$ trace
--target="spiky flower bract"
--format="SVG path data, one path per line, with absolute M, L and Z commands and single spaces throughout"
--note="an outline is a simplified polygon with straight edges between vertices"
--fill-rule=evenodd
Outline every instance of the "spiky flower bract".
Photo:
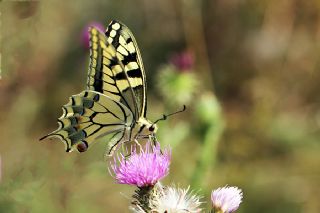
M 171 149 L 169 148 L 165 149 L 161 151 L 159 143 L 154 144 L 149 141 L 146 145 L 144 151 L 143 149 L 138 151 L 134 148 L 132 148 L 132 151 L 129 157 L 125 157 L 122 153 L 114 157 L 114 163 L 110 165 L 115 177 L 117 183 L 122 184 L 134 185 L 140 187 L 146 187 L 155 185 L 159 180 L 166 176 L 169 172 L 169 168 L 171 157 Z
M 189 72 L 178 72 L 175 66 L 170 64 L 168 64 L 161 67 L 159 71 L 158 77 L 157 79 L 159 80 L 157 86 L 160 92 L 165 99 L 168 104 L 173 105 L 179 105 L 186 104 L 190 103 L 193 99 L 199 85 L 199 82 L 195 73 L 191 71 Z
M 242 190 L 237 187 L 233 187 L 225 186 L 226 187 L 221 187 L 217 189 L 212 191 L 211 196 L 212 205 L 216 212 L 226 213 L 230 213 L 236 211 L 242 201 L 243 195 Z

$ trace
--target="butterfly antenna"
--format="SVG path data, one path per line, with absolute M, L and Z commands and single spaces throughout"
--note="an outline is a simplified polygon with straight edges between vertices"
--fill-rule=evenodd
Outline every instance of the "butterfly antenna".
M 155 121 L 154 124 L 155 124 L 160 121 L 165 120 L 170 116 L 183 112 L 186 110 L 186 106 L 184 105 L 183 104 L 183 109 L 172 113 L 165 115 L 167 114 L 163 114 L 163 117 Z

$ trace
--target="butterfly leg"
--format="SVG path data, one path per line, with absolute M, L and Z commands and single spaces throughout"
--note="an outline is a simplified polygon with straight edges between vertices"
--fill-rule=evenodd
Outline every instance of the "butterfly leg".
M 157 144 L 157 139 L 155 135 L 153 134 L 149 134 L 148 136 L 150 141 L 152 141 L 153 145 L 156 146 Z
M 149 139 L 150 143 L 151 141 L 152 143 L 155 147 L 157 143 L 157 139 L 155 135 L 156 134 L 144 134 L 146 135 L 139 134 L 141 135 L 137 135 L 136 138 L 137 140 L 138 138 L 145 139 Z
M 136 146 L 138 146 L 140 151 L 141 149 L 142 151 L 142 147 L 140 143 L 135 139 L 133 141 L 127 140 L 128 141 L 124 141 L 123 140 L 122 145 L 126 143 L 128 142 L 132 142 L 135 144 L 131 145 L 130 150 L 130 152 L 127 148 L 126 146 L 124 149 L 123 145 L 122 147 L 124 151 L 125 155 L 125 159 L 126 158 L 130 157 L 133 152 L 136 152 L 137 148 L 136 150 Z

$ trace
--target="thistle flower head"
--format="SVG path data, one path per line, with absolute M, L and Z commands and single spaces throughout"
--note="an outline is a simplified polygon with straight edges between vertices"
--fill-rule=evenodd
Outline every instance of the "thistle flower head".
M 190 186 L 186 189 L 182 189 L 173 187 L 161 187 L 160 193 L 152 199 L 150 201 L 150 206 L 152 210 L 152 212 L 160 212 L 181 213 L 185 213 L 187 212 L 192 213 L 196 213 L 201 212 L 201 208 L 198 206 L 200 206 L 202 202 L 200 202 L 200 197 L 196 195 L 189 191 Z
M 155 185 L 159 180 L 166 176 L 169 172 L 169 168 L 171 157 L 171 149 L 166 149 L 161 152 L 160 145 L 158 142 L 154 145 L 150 142 L 148 142 L 145 147 L 145 150 L 141 150 L 137 151 L 134 147 L 130 156 L 131 157 L 125 157 L 124 155 L 120 154 L 114 157 L 114 162 L 111 166 L 111 169 L 115 175 L 116 183 L 122 184 L 135 185 L 139 187 L 146 187 Z
M 172 64 L 176 67 L 177 70 L 182 71 L 188 71 L 192 69 L 194 64 L 194 56 L 192 52 L 188 51 L 185 51 L 178 54 L 174 54 L 171 58 L 170 60 Z
M 219 188 L 211 192 L 211 199 L 213 207 L 216 211 L 226 213 L 230 213 L 236 211 L 242 201 L 243 195 L 242 190 L 236 187 L 232 187 L 226 186 L 225 187 Z

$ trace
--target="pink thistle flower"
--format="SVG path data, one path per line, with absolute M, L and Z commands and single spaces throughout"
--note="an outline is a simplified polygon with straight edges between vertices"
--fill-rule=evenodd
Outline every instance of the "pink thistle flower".
M 166 176 L 169 172 L 169 168 L 171 157 L 171 149 L 166 149 L 162 152 L 160 148 L 160 144 L 157 142 L 155 146 L 150 142 L 148 142 L 145 147 L 145 150 L 140 150 L 138 153 L 134 147 L 133 150 L 129 158 L 124 156 L 122 153 L 114 157 L 114 164 L 111 164 L 111 169 L 115 175 L 116 183 L 122 184 L 135 185 L 139 187 L 144 187 L 153 186 L 161 179 Z
M 92 22 L 88 24 L 83 28 L 81 35 L 81 39 L 82 43 L 85 48 L 89 48 L 90 46 L 89 36 L 89 32 L 88 31 L 90 27 L 94 27 L 100 31 L 102 33 L 104 33 L 105 30 L 104 25 L 98 22 Z
M 224 213 L 230 213 L 236 211 L 242 201 L 243 195 L 242 190 L 236 187 L 232 187 L 226 186 L 221 188 L 221 187 L 211 192 L 211 199 L 213 207 L 216 211 Z
M 171 58 L 170 60 L 171 62 L 176 68 L 177 69 L 181 71 L 187 71 L 192 69 L 194 64 L 194 54 L 193 56 L 192 52 L 186 51 L 183 52 L 178 54 L 174 54 Z

